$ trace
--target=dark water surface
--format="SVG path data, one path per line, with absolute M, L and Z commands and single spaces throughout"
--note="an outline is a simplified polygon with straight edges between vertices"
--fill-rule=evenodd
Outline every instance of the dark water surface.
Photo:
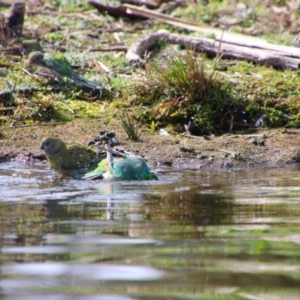
M 0 299 L 7 299 L 59 300 L 72 299 L 215 299 L 300 299 L 300 168 L 258 170 L 186 171 L 166 169 L 159 174 L 160 180 L 148 182 L 120 182 L 61 180 L 44 166 L 26 166 L 16 162 L 0 164 L 0 224 L 1 262 Z

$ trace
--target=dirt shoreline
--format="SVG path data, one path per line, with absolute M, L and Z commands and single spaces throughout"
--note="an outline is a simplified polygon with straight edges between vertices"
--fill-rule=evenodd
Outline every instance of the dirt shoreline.
M 126 134 L 117 121 L 106 124 L 98 120 L 77 120 L 63 124 L 13 128 L 15 127 L 1 129 L 0 150 L 0 162 L 12 160 L 21 160 L 26 161 L 45 160 L 45 156 L 39 148 L 42 138 L 53 135 L 57 136 L 68 142 L 77 142 L 85 145 L 99 135 L 99 130 L 115 130 L 116 136 L 124 149 L 143 156 L 153 168 L 164 166 L 170 166 L 187 169 L 210 168 L 214 169 L 223 168 L 281 167 L 300 162 L 300 129 L 276 129 L 268 130 L 262 129 L 254 133 L 244 134 L 226 134 L 221 136 L 199 137 L 192 138 L 181 136 L 163 136 L 147 132 L 141 132 L 142 142 L 132 142 L 126 138 Z

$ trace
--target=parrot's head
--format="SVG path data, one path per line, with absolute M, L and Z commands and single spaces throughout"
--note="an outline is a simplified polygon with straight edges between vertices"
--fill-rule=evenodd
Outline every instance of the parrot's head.
M 23 56 L 27 56 L 32 52 L 36 51 L 43 52 L 43 50 L 39 43 L 35 40 L 27 40 L 23 41 L 20 47 L 20 51 Z
M 33 65 L 38 65 L 43 66 L 44 64 L 43 59 L 45 54 L 39 51 L 35 51 L 30 53 L 26 62 L 25 63 L 25 67 L 28 68 L 32 66 Z
M 48 138 L 44 138 L 41 143 L 40 148 L 41 149 L 45 151 L 46 155 L 50 155 L 57 154 L 61 151 L 65 149 L 66 149 L 66 144 L 60 139 L 56 137 L 46 137 Z

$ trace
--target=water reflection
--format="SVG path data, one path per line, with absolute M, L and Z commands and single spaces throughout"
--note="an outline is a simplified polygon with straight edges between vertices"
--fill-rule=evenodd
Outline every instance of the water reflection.
M 224 170 L 216 172 L 197 170 L 183 172 L 172 169 L 164 170 L 160 176 L 161 181 L 141 182 L 123 182 L 62 180 L 44 166 L 26 166 L 13 162 L 0 165 L 0 184 L 1 298 L 12 299 L 123 299 L 296 299 L 300 293 L 300 254 L 299 250 L 300 236 L 300 177 L 298 168 L 259 170 Z

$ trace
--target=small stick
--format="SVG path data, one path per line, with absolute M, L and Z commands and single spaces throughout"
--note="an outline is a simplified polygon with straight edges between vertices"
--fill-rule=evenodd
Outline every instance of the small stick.
M 66 108 L 68 110 L 73 114 L 75 114 L 75 113 L 71 108 L 61 101 L 56 100 L 56 101 Z
M 55 123 L 51 123 L 35 124 L 26 125 L 14 126 L 9 126 L 0 128 L 0 132 L 2 130 L 6 130 L 22 128 L 31 127 L 48 126 L 52 126 L 53 124 L 53 126 L 65 124 L 68 122 L 57 122 Z

